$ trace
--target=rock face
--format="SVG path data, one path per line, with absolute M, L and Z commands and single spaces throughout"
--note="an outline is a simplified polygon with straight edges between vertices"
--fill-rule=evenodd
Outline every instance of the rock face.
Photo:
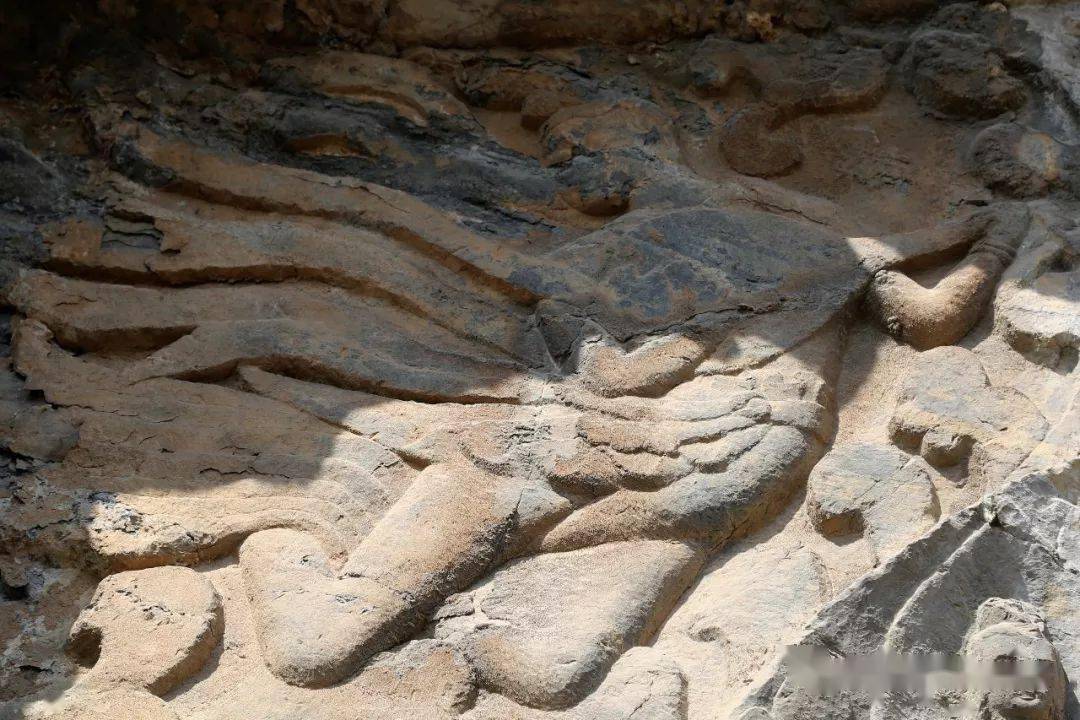
M 827 537 L 841 537 L 855 533 L 867 533 L 874 552 L 879 555 L 888 555 L 931 528 L 940 517 L 940 508 L 933 479 L 934 471 L 918 458 L 911 458 L 905 453 L 895 448 L 870 444 L 836 445 L 814 468 L 808 480 L 808 513 L 817 530 Z
M 129 683 L 160 694 L 169 690 L 203 664 L 220 639 L 223 621 L 220 600 L 210 582 L 186 567 L 165 566 L 142 570 L 117 573 L 100 582 L 90 605 L 79 616 L 72 628 L 70 642 L 73 653 L 93 660 L 93 667 L 87 682 L 105 684 Z
M 934 30 L 916 36 L 909 49 L 912 91 L 921 103 L 934 110 L 947 115 L 974 119 L 995 117 L 1007 111 L 1019 108 L 1025 102 L 1025 89 L 1023 83 L 1008 72 L 1003 61 L 989 42 L 978 35 L 941 30 Z
M 520 561 L 497 572 L 471 595 L 452 597 L 453 617 L 441 622 L 436 632 L 464 648 L 466 656 L 474 659 L 481 682 L 512 699 L 530 706 L 551 707 L 573 704 L 592 686 L 599 684 L 619 655 L 653 634 L 682 591 L 700 569 L 700 556 L 688 545 L 653 541 L 634 543 L 612 543 L 566 553 L 551 553 Z M 616 572 L 629 581 L 612 584 L 609 579 Z
M 110 0 L 0 8 L 0 428 L 0 718 L 432 718 L 554 720 L 1007 717 L 1080 718 L 1080 434 L 1077 192 L 1080 40 L 1069 5 L 863 1 L 603 2 L 270 0 L 253 4 Z M 1032 661 L 1042 685 L 1015 691 L 973 683 L 925 702 L 868 687 L 821 695 L 782 661 L 788 644 L 825 647 L 834 655 L 949 653 L 957 663 Z

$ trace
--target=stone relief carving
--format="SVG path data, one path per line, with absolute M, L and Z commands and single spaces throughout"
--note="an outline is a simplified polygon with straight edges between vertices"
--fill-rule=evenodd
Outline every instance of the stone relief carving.
M 148 8 L 122 2 L 79 11 L 75 42 L 50 79 L 18 75 L 0 143 L 0 186 L 13 197 L 0 218 L 5 319 L 0 434 L 10 464 L 0 510 L 6 670 L 0 673 L 0 712 L 24 718 L 432 717 L 556 719 L 1067 717 L 1080 712 L 1078 443 L 1076 231 L 1072 149 L 1077 107 L 1061 7 L 883 2 L 736 4 L 419 3 L 269 3 L 243 12 L 195 2 L 175 8 L 204 39 L 147 25 Z M 1045 692 L 911 698 L 813 695 L 795 685 L 781 660 L 783 645 L 803 643 L 849 657 L 877 650 L 1038 659 L 1048 668 Z M 62 122 L 50 151 L 24 131 L 44 114 Z M 33 89 L 64 99 L 71 112 L 33 106 Z M 109 49 L 105 23 L 124 41 Z

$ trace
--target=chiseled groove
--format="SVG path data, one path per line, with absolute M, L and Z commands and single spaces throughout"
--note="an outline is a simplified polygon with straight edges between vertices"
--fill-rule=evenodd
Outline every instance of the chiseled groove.
M 330 271 L 324 272 L 292 266 L 264 266 L 270 270 L 260 277 L 230 270 L 216 272 L 212 269 L 202 272 L 199 280 L 173 282 L 166 272 L 147 270 L 147 275 L 139 275 L 141 282 L 132 282 L 124 277 L 109 278 L 109 271 L 90 267 L 74 266 L 70 263 L 49 261 L 44 268 L 64 276 L 95 283 L 157 289 L 183 289 L 205 287 L 225 287 L 241 289 L 250 286 L 295 283 L 313 283 L 339 289 L 356 296 L 384 301 L 396 309 L 406 312 L 445 330 L 459 339 L 474 343 L 503 357 L 529 365 L 535 359 L 516 354 L 492 341 L 445 322 L 442 317 L 430 313 L 405 296 L 394 293 L 366 279 L 355 279 L 351 276 Z M 96 350 L 93 342 L 79 342 L 79 350 Z M 149 277 L 163 281 L 159 283 L 146 282 Z M 174 339 L 182 337 L 195 328 L 190 328 Z M 151 347 L 159 350 L 167 343 Z M 184 275 L 191 275 L 191 271 L 184 271 Z M 526 328 L 525 317 L 522 324 Z
M 421 471 L 431 463 L 406 453 L 402 448 L 397 448 L 386 444 L 377 438 L 377 433 L 371 435 L 358 431 L 343 421 L 339 422 L 328 416 L 316 413 L 312 409 L 292 400 L 269 393 L 262 392 L 244 379 L 238 370 L 233 376 L 239 380 L 232 388 L 244 392 L 282 404 L 336 431 L 342 431 L 361 439 L 374 443 L 396 457 L 404 464 L 414 470 Z M 278 375 L 282 377 L 290 377 L 283 375 Z
M 200 182 L 178 176 L 165 188 L 170 191 L 214 203 L 257 212 L 273 212 L 305 217 L 315 217 L 333 221 L 342 221 L 355 226 L 378 232 L 435 260 L 452 271 L 462 273 L 481 284 L 496 291 L 521 305 L 531 307 L 543 298 L 528 290 L 512 284 L 487 272 L 452 253 L 424 239 L 414 232 L 402 226 L 387 222 L 372 222 L 361 213 L 340 212 L 328 209 L 312 209 L 297 205 L 244 195 L 221 189 L 211 188 Z M 356 188 L 365 192 L 372 193 L 364 188 Z
M 517 397 L 499 397 L 481 394 L 441 395 L 392 387 L 376 381 L 359 379 L 328 367 L 312 359 L 292 356 L 267 356 L 265 357 L 232 359 L 215 366 L 160 376 L 183 381 L 215 384 L 226 380 L 233 376 L 241 366 L 250 366 L 297 380 L 315 383 L 344 390 L 357 390 L 389 399 L 414 401 L 429 404 L 436 404 L 448 402 L 460 404 L 498 404 L 517 405 L 522 403 Z
M 323 271 L 308 267 L 270 263 L 239 268 L 223 268 L 187 269 L 175 272 L 146 269 L 145 273 L 136 274 L 132 271 L 80 265 L 66 261 L 51 259 L 42 265 L 46 269 L 66 277 L 106 284 L 159 289 L 227 286 L 241 288 L 247 285 L 262 285 L 295 282 L 311 282 L 342 290 L 359 296 L 383 301 L 390 305 L 436 325 L 463 340 L 475 343 L 510 359 L 531 364 L 536 360 L 516 353 L 490 340 L 448 322 L 408 297 L 387 289 L 368 278 L 362 278 L 329 270 Z M 526 318 L 521 318 L 523 329 L 529 327 Z
M 159 282 L 162 278 L 147 268 L 140 270 L 117 267 L 108 267 L 97 265 L 83 265 L 64 259 L 49 257 L 41 263 L 40 268 L 62 276 L 106 284 L 127 285 L 139 287 L 158 288 L 171 286 L 166 282 Z
M 43 322 L 52 333 L 57 344 L 66 350 L 76 352 L 87 352 L 106 357 L 118 354 L 143 353 L 154 353 L 195 332 L 197 325 L 178 323 L 174 326 L 166 328 L 155 328 L 135 327 L 89 332 L 65 323 L 57 325 Z

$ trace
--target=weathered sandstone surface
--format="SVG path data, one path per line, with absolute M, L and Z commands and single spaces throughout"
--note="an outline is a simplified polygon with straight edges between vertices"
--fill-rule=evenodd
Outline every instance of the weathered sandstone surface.
M 0 718 L 615 720 L 1080 719 L 1080 5 L 1074 2 L 481 0 L 47 0 L 0 6 L 0 682 Z M 784 652 L 802 644 L 848 659 L 881 652 L 1038 666 L 1043 683 L 1031 691 L 972 686 L 927 697 L 851 689 L 824 695 L 800 684 Z

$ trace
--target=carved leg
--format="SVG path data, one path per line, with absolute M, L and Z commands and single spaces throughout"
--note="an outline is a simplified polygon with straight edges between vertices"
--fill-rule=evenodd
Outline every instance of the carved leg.
M 898 270 L 881 270 L 875 274 L 867 295 L 867 307 L 893 336 L 921 350 L 954 343 L 966 335 L 982 316 L 986 306 L 993 294 L 1002 271 L 1011 261 L 1027 227 L 1027 216 L 1006 210 L 997 212 L 983 237 L 975 243 L 965 258 L 943 279 L 932 288 L 926 288 Z
M 530 502 L 522 482 L 500 478 L 464 464 L 459 466 L 429 466 L 353 552 L 339 572 L 311 535 L 289 530 L 272 530 L 254 534 L 241 546 L 240 563 L 253 607 L 264 654 L 272 671 L 290 684 L 314 687 L 335 683 L 356 672 L 369 657 L 408 638 L 425 621 L 430 610 L 449 595 L 469 585 L 487 570 L 518 523 L 520 510 Z

